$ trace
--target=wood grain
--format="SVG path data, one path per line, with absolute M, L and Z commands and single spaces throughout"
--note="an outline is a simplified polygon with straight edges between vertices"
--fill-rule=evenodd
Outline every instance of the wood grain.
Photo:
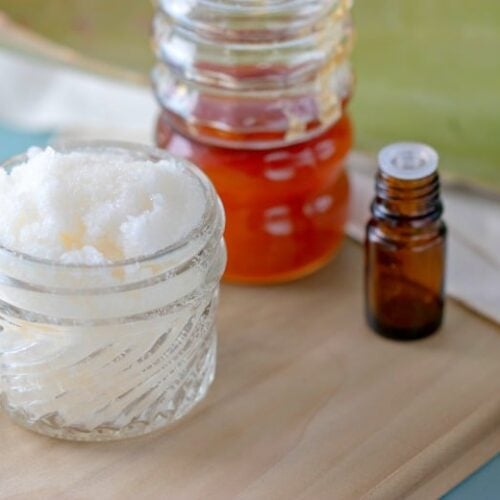
M 291 285 L 263 288 L 223 287 L 219 319 L 220 347 L 217 379 L 207 399 L 188 418 L 171 429 L 145 438 L 108 444 L 79 444 L 52 440 L 16 427 L 3 414 L 0 418 L 0 494 L 2 498 L 29 498 L 100 499 L 107 498 L 285 500 L 433 498 L 443 493 L 500 449 L 500 329 L 479 319 L 450 302 L 444 331 L 432 338 L 411 344 L 389 342 L 372 334 L 365 325 L 362 312 L 362 260 L 360 248 L 347 242 L 337 260 L 319 274 Z

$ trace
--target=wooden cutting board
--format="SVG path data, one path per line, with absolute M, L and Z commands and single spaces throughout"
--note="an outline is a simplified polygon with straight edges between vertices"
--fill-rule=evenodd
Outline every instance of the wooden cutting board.
M 452 303 L 448 304 L 446 324 L 442 332 L 432 338 L 414 343 L 395 343 L 377 337 L 366 328 L 362 311 L 362 255 L 360 247 L 347 242 L 337 259 L 322 272 L 292 285 L 263 288 L 223 286 L 219 319 L 220 345 L 218 375 L 208 397 L 189 417 L 168 431 L 129 441 L 98 444 L 59 442 L 19 428 L 0 415 L 0 498 L 31 499 L 85 499 L 126 498 L 191 500 L 260 499 L 270 500 L 311 499 L 432 499 L 447 491 L 500 449 L 500 330 Z

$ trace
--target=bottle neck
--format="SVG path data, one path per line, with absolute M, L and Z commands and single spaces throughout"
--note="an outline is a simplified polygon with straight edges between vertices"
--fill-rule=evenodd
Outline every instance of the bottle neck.
M 209 143 L 227 147 L 264 149 L 303 141 L 321 133 L 340 118 L 344 105 L 351 93 L 353 77 L 349 61 L 353 36 L 351 13 L 352 0 L 272 0 L 265 2 L 254 0 L 160 0 L 154 24 L 154 37 L 158 62 L 152 76 L 155 92 L 168 120 L 179 131 Z
M 376 219 L 390 221 L 399 221 L 413 225 L 424 225 L 430 222 L 439 220 L 443 211 L 440 195 L 440 183 L 438 174 L 434 173 L 421 179 L 413 180 L 406 180 L 396 179 L 379 170 L 376 180 L 376 196 L 371 210 Z

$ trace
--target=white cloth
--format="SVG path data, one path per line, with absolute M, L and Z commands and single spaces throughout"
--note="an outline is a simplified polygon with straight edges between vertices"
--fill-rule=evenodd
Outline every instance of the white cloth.
M 119 82 L 56 65 L 52 65 L 28 58 L 21 57 L 10 52 L 0 49 L 0 121 L 14 126 L 31 130 L 52 130 L 72 134 L 84 134 L 90 138 L 101 138 L 104 133 L 108 139 L 113 138 L 125 140 L 151 141 L 153 125 L 158 108 L 152 93 L 143 86 Z
M 132 140 L 138 142 L 152 142 L 154 122 L 158 109 L 150 88 L 118 82 L 83 73 L 77 70 L 35 61 L 0 50 L 0 121 L 33 130 L 56 130 L 59 136 L 72 138 Z M 450 230 L 447 287 L 449 295 L 492 321 L 500 323 L 500 203 L 472 192 L 447 186 L 444 191 L 447 224 Z M 352 193 L 351 214 L 347 230 L 348 235 L 361 242 L 364 237 L 364 226 L 369 214 L 369 205 L 373 195 L 373 176 L 375 165 L 374 159 L 354 152 L 349 159 Z

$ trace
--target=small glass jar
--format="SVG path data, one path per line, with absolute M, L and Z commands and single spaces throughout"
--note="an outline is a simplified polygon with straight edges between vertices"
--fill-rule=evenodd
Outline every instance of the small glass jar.
M 203 174 L 186 162 L 178 160 L 178 167 L 199 182 L 206 197 L 206 209 L 200 224 L 181 240 L 153 254 L 105 265 L 73 265 L 41 259 L 0 247 L 0 391 L 2 408 L 18 423 L 32 430 L 55 437 L 76 440 L 107 440 L 140 435 L 159 429 L 179 419 L 204 397 L 214 377 L 216 358 L 216 333 L 214 320 L 220 280 L 227 259 L 222 237 L 224 220 L 222 207 L 211 184 Z M 129 144 L 109 143 L 93 143 L 57 148 L 65 152 L 74 151 L 113 154 L 151 161 L 160 161 L 171 156 L 159 150 Z M 1 167 L 9 170 L 27 159 L 24 154 L 9 161 Z
M 158 63 L 153 73 L 153 83 L 162 111 L 157 124 L 156 142 L 159 146 L 196 163 L 213 181 L 224 204 L 227 215 L 226 241 L 228 246 L 229 260 L 225 277 L 233 282 L 268 283 L 292 280 L 310 273 L 324 265 L 339 248 L 347 215 L 349 191 L 343 164 L 352 143 L 352 128 L 346 109 L 353 88 L 353 76 L 349 60 L 353 42 L 351 11 L 352 0 L 159 0 L 154 25 L 154 38 Z

